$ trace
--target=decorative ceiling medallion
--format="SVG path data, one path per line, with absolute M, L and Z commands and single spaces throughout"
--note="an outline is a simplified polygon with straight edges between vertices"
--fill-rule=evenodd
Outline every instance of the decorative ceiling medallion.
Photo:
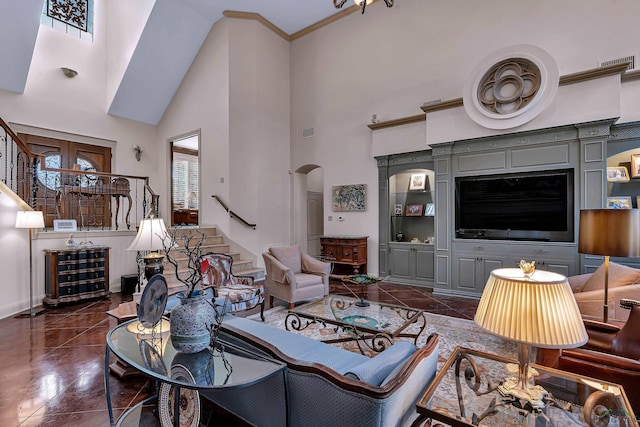
M 465 85 L 463 98 L 466 112 L 474 121 L 484 127 L 492 129 L 507 129 L 522 125 L 536 117 L 549 106 L 554 99 L 557 92 L 559 77 L 557 65 L 551 56 L 545 51 L 535 46 L 527 45 L 516 45 L 504 48 L 490 55 L 479 63 L 472 72 L 470 80 Z
M 88 0 L 47 0 L 47 16 L 79 29 L 86 32 L 88 25 Z

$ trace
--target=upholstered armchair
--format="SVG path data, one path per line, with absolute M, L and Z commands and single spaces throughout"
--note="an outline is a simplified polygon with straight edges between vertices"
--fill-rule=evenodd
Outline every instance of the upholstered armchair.
M 623 299 L 640 299 L 640 270 L 610 261 L 609 270 L 609 285 L 608 296 L 609 318 L 624 322 L 629 315 L 629 311 L 622 308 L 615 303 Z M 580 311 L 582 315 L 602 320 L 604 299 L 604 265 L 601 265 L 595 272 L 569 277 L 568 279 Z
M 260 313 L 262 321 L 264 321 L 264 307 L 265 303 L 264 294 L 264 286 L 255 284 L 252 276 L 237 276 L 232 273 L 233 258 L 228 255 L 216 253 L 208 253 L 200 257 L 200 266 L 202 277 L 202 287 L 211 286 L 214 292 L 214 297 L 227 297 L 231 312 L 237 311 L 248 310 L 260 305 Z
M 289 303 L 289 308 L 293 308 L 296 302 L 323 296 L 329 294 L 329 284 L 330 264 L 320 261 L 302 252 L 298 245 L 287 247 L 274 247 L 262 254 L 265 264 L 267 285 L 270 295 L 270 304 L 272 308 L 274 297 Z
M 623 300 L 619 302 L 623 308 L 630 309 L 628 320 L 622 326 L 584 319 L 585 325 L 589 338 L 588 342 L 582 347 L 574 349 L 553 350 L 549 349 L 538 349 L 537 358 L 537 363 L 578 374 L 616 383 L 622 386 L 636 414 L 640 413 L 640 302 L 633 300 Z

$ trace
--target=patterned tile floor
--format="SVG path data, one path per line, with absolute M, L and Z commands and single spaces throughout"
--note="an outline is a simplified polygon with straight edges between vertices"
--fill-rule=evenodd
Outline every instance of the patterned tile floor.
M 109 310 L 130 299 L 114 293 L 110 298 L 83 302 L 47 309 L 45 313 L 35 318 L 8 318 L 0 320 L 0 414 L 0 426 L 109 426 L 109 421 L 104 389 L 105 336 L 108 330 L 116 325 L 116 321 L 105 314 Z M 459 298 L 436 296 L 427 288 L 380 283 L 367 288 L 365 297 L 370 300 L 422 308 L 430 312 L 465 319 L 472 319 L 479 301 Z M 142 377 L 130 377 L 125 380 L 111 378 L 111 393 L 116 417 L 128 407 L 149 395 L 152 388 L 150 383 Z M 331 293 L 359 296 L 360 288 L 344 285 L 336 281 L 331 287 Z

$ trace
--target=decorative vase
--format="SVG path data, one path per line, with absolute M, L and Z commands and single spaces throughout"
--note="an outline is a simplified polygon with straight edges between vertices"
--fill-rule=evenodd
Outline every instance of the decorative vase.
M 210 342 L 210 329 L 215 320 L 215 309 L 205 300 L 206 294 L 199 290 L 193 292 L 189 298 L 185 292 L 182 292 L 177 296 L 180 302 L 171 310 L 170 323 L 170 334 L 173 346 L 178 351 L 184 353 L 196 353 L 206 349 Z
M 404 236 L 402 232 L 403 231 L 399 231 L 396 235 L 395 237 L 397 242 L 402 242 L 404 240 Z

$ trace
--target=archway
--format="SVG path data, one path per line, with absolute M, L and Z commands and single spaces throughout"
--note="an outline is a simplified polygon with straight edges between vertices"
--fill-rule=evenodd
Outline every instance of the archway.
M 320 256 L 320 237 L 324 232 L 324 172 L 323 168 L 317 165 L 304 165 L 296 170 L 294 188 L 296 192 L 293 199 L 297 201 L 294 206 L 295 217 L 294 219 L 295 229 L 294 231 L 296 243 L 300 246 L 302 250 L 312 256 Z

